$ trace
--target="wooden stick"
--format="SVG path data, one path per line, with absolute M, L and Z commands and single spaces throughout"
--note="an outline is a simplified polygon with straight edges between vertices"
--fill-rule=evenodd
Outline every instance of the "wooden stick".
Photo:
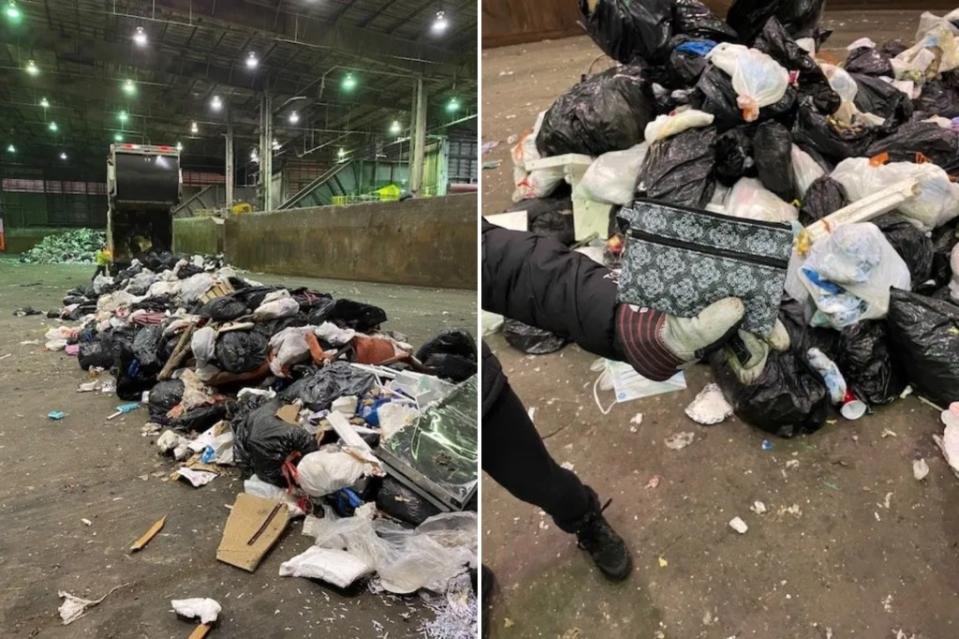
M 180 337 L 174 350 L 161 371 L 156 378 L 160 381 L 169 379 L 173 372 L 179 365 L 188 351 L 190 346 L 190 342 L 196 326 L 192 325 L 184 330 Z

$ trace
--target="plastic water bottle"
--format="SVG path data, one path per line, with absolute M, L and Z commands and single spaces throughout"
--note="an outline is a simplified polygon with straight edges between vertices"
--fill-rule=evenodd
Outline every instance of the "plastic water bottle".
M 842 404 L 847 391 L 847 384 L 837 365 L 820 350 L 815 347 L 808 349 L 807 354 L 810 365 L 816 370 L 823 379 L 829 393 L 831 399 L 834 404 Z

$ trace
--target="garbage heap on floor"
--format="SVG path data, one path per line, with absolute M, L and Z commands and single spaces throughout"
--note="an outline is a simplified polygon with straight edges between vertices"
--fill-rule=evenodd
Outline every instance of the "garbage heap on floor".
M 628 212 L 649 201 L 792 229 L 795 237 L 782 299 L 769 299 L 792 337 L 789 352 L 770 352 L 763 376 L 748 386 L 737 381 L 721 352 L 709 361 L 727 398 L 741 419 L 785 438 L 820 429 L 832 412 L 855 400 L 873 408 L 897 401 L 908 389 L 943 408 L 959 400 L 959 183 L 959 9 L 943 17 L 923 13 L 913 41 L 877 43 L 864 36 L 840 51 L 826 49 L 830 32 L 820 26 L 824 1 L 770 2 L 735 0 L 724 21 L 698 0 L 661 0 L 629 3 L 616 0 L 581 0 L 582 23 L 598 46 L 617 63 L 609 69 L 585 76 L 543 112 L 512 149 L 515 187 L 513 211 L 527 211 L 528 230 L 548 234 L 617 269 L 630 244 Z M 508 321 L 502 326 L 509 343 L 527 352 L 547 352 L 563 347 L 561 338 Z M 877 214 L 852 224 L 827 216 L 857 204 Z M 879 200 L 895 185 L 909 190 L 892 206 Z M 725 247 L 746 254 L 752 250 L 733 234 Z M 696 257 L 686 263 L 686 278 L 694 277 Z
M 91 229 L 78 229 L 59 233 L 54 233 L 46 236 L 38 243 L 20 255 L 18 260 L 22 263 L 41 264 L 80 263 L 93 263 L 95 254 L 98 250 L 106 244 L 106 237 L 104 232 Z
M 114 392 L 126 402 L 115 414 L 145 408 L 150 412 L 145 432 L 156 435 L 156 447 L 179 462 L 174 477 L 197 488 L 215 479 L 225 466 L 236 465 L 245 473 L 244 492 L 233 507 L 217 558 L 250 571 L 281 534 L 287 518 L 306 516 L 304 531 L 316 538 L 316 546 L 284 563 L 280 574 L 317 578 L 344 588 L 374 574 L 373 585 L 398 594 L 424 589 L 445 592 L 450 581 L 475 564 L 477 459 L 476 345 L 466 330 L 445 330 L 416 350 L 399 334 L 382 329 L 388 318 L 383 308 L 309 289 L 263 285 L 240 276 L 219 258 L 180 259 L 168 253 L 150 254 L 113 276 L 98 276 L 88 288 L 71 290 L 64 299 L 61 318 L 78 322 L 49 330 L 46 347 L 74 355 L 91 377 L 79 390 Z M 254 531 L 243 529 L 253 521 L 258 543 L 247 543 Z

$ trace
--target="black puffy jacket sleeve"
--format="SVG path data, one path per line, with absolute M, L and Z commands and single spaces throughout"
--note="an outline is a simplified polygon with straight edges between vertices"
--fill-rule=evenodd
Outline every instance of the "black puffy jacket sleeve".
M 484 220 L 482 235 L 482 309 L 544 329 L 571 340 L 590 352 L 612 359 L 622 359 L 614 334 L 617 286 L 609 269 L 547 237 L 531 233 L 503 229 Z

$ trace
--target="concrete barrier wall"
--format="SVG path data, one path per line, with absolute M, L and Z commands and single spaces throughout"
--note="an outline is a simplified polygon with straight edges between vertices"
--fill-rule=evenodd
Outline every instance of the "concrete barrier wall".
M 174 252 L 188 254 L 199 254 L 210 255 L 224 252 L 224 223 L 209 217 L 196 217 L 194 218 L 174 218 L 173 225 L 173 232 Z
M 243 215 L 229 219 L 225 225 L 225 254 L 230 263 L 242 268 L 260 272 L 436 287 L 476 289 L 477 197 L 474 193 L 399 202 L 319 207 Z

